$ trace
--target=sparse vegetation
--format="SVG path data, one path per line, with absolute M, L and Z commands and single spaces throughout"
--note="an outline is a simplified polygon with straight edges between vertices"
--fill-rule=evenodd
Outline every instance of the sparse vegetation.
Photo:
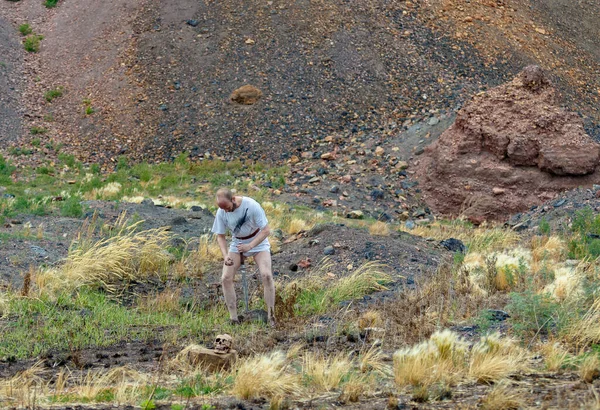
M 57 6 L 59 0 L 45 0 L 44 2 L 44 6 L 48 8 L 53 8 Z
M 49 90 L 44 94 L 46 101 L 51 102 L 56 98 L 60 97 L 63 95 L 64 89 L 61 85 L 59 87 Z
M 33 33 L 33 31 L 29 24 L 25 23 L 19 26 L 19 33 L 20 31 L 21 35 L 26 36 Z
M 29 34 L 25 39 L 23 44 L 26 51 L 31 52 L 38 52 L 40 47 L 41 40 L 43 40 L 43 36 L 35 34 Z

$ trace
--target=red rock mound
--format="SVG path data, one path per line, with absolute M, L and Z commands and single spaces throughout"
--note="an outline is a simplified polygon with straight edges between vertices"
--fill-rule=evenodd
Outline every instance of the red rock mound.
M 582 120 L 576 113 L 569 112 L 557 106 L 557 95 L 542 69 L 536 66 L 528 66 L 513 81 L 476 96 L 460 111 L 454 124 L 440 136 L 439 140 L 427 147 L 423 156 L 417 164 L 417 175 L 422 187 L 424 198 L 434 210 L 444 214 L 463 214 L 475 222 L 505 219 L 508 215 L 525 210 L 532 206 L 552 198 L 559 192 L 579 186 L 590 184 L 600 179 L 599 175 L 595 172 L 600 158 L 600 146 L 585 133 Z

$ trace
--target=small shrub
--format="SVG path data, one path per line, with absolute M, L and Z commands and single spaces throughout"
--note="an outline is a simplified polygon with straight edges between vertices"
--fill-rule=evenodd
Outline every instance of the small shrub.
M 543 217 L 540 221 L 538 226 L 539 230 L 542 235 L 549 235 L 551 231 L 551 228 L 549 222 L 544 218 Z
M 87 106 L 85 110 L 85 114 L 87 115 L 91 115 L 92 114 L 95 112 L 94 108 L 91 106 Z
M 53 8 L 57 6 L 58 2 L 58 0 L 45 0 L 44 5 L 45 7 L 49 8 Z
M 45 99 L 49 102 L 51 102 L 56 98 L 60 97 L 63 95 L 64 89 L 62 86 L 57 87 L 57 88 L 49 90 L 44 94 Z
M 58 159 L 70 168 L 74 168 L 76 163 L 74 155 L 71 154 L 61 153 L 58 155 Z
M 556 329 L 558 322 L 560 305 L 548 294 L 539 294 L 529 290 L 520 293 L 510 293 L 511 301 L 507 307 L 513 327 L 514 332 L 522 337 L 538 335 L 546 335 L 552 330 Z
M 24 47 L 26 51 L 31 52 L 38 52 L 40 47 L 40 43 L 43 38 L 43 36 L 35 34 L 29 34 L 31 35 L 27 36 L 24 42 Z
M 3 175 L 8 176 L 12 174 L 16 168 L 17 167 L 12 166 L 9 162 L 7 162 L 5 158 L 0 154 L 0 175 Z
M 288 372 L 288 368 L 285 356 L 279 352 L 275 352 L 268 355 L 263 355 L 246 359 L 240 362 L 237 367 L 237 374 L 232 389 L 232 394 L 237 397 L 243 399 L 269 398 L 288 395 L 298 391 L 299 387 L 299 381 L 297 376 Z
M 60 207 L 60 212 L 61 216 L 66 217 L 80 218 L 83 214 L 83 207 L 81 204 L 81 199 L 77 196 L 72 196 L 63 201 Z
M 19 26 L 19 30 L 22 35 L 25 36 L 26 36 L 33 33 L 33 31 L 29 24 L 25 23 Z
M 47 131 L 47 129 L 46 128 L 34 126 L 30 128 L 30 133 L 33 135 L 41 134 L 45 134 Z M 41 145 L 39 140 L 37 140 L 37 145 L 32 143 L 32 145 L 37 146 Z

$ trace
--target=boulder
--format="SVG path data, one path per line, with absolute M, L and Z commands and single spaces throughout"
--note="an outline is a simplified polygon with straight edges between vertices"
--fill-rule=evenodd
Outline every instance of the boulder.
M 425 152 L 416 165 L 416 175 L 426 201 L 438 213 L 453 215 L 462 214 L 472 221 L 503 220 L 511 214 L 523 211 L 545 201 L 561 192 L 579 186 L 591 185 L 600 178 L 596 170 L 600 157 L 600 145 L 585 133 L 582 119 L 575 113 L 570 112 L 559 106 L 557 94 L 546 74 L 539 66 L 528 66 L 510 82 L 483 93 L 478 94 L 459 111 L 455 123 L 440 136 L 438 140 L 426 148 Z

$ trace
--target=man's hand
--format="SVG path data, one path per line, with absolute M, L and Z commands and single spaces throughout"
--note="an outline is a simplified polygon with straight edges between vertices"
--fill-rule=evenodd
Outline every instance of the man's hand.
M 239 252 L 242 253 L 249 252 L 252 248 L 253 247 L 249 244 L 241 244 L 237 246 Z
M 227 266 L 232 266 L 234 263 L 233 259 L 229 256 L 228 256 L 226 257 L 225 257 L 224 261 L 224 265 Z

